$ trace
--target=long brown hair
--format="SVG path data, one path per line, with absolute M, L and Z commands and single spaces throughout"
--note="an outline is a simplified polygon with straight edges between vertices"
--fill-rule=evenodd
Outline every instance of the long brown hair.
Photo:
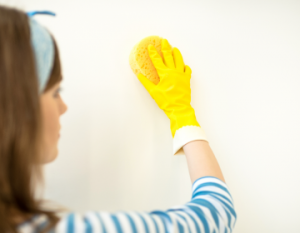
M 21 10 L 4 6 L 0 6 L 0 232 L 17 232 L 17 227 L 12 220 L 12 210 L 15 210 L 23 216 L 39 214 L 45 214 L 48 218 L 48 225 L 40 232 L 46 232 L 56 225 L 59 220 L 55 213 L 61 210 L 50 211 L 42 208 L 43 200 L 36 200 L 35 195 L 35 191 L 38 184 L 44 185 L 43 169 L 40 162 L 42 156 L 39 152 L 42 132 L 42 122 L 40 108 L 40 95 L 38 91 L 38 83 L 33 52 L 30 39 L 30 31 L 27 14 Z M 55 41 L 52 35 L 55 47 L 55 60 L 50 78 L 44 91 L 48 90 L 58 82 L 62 80 L 60 62 L 58 49 Z

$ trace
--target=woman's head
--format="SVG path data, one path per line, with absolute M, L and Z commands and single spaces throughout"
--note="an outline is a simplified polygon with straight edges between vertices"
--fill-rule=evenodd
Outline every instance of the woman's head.
M 43 93 L 39 93 L 39 84 L 34 53 L 32 48 L 29 22 L 27 14 L 19 10 L 0 6 L 0 188 L 0 232 L 11 230 L 10 215 L 11 211 L 16 210 L 23 214 L 47 214 L 51 224 L 55 224 L 59 219 L 50 211 L 42 210 L 40 206 L 43 202 L 35 200 L 35 190 L 37 182 L 43 183 L 42 164 L 53 161 L 57 155 L 57 148 L 58 136 L 61 126 L 59 122 L 59 117 L 68 109 L 57 92 L 62 78 L 59 54 L 56 44 L 53 37 L 55 56 L 52 70 L 46 86 Z

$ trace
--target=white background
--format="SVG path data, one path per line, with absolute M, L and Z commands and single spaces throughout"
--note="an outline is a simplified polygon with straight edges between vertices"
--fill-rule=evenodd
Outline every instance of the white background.
M 57 201 L 74 211 L 101 210 L 105 211 L 132 210 L 152 211 L 156 209 L 165 210 L 173 206 L 188 202 L 191 197 L 191 184 L 185 157 L 172 155 L 172 137 L 168 118 L 159 108 L 130 69 L 129 54 L 134 45 L 146 36 L 155 35 L 167 38 L 172 46 L 179 48 L 187 65 L 192 69 L 191 89 L 192 93 L 192 102 L 198 121 L 205 131 L 210 145 L 218 160 L 233 198 L 238 217 L 234 233 L 265 233 L 300 232 L 299 210 L 300 206 L 300 146 L 300 92 L 300 1 L 249 1 L 222 1 L 154 0 L 150 1 L 106 0 L 62 0 L 0 1 L 25 10 L 52 10 L 57 16 L 38 15 L 34 17 L 49 29 L 57 40 L 61 55 L 64 79 L 62 95 L 69 109 L 61 118 L 62 130 L 57 159 L 45 167 L 46 182 L 45 197 Z

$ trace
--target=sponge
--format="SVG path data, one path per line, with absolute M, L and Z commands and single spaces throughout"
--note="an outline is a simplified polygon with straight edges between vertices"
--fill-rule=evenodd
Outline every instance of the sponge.
M 148 45 L 151 44 L 155 47 L 157 51 L 164 61 L 163 54 L 161 50 L 161 43 L 163 38 L 158 36 L 153 35 L 155 36 L 150 36 L 143 39 L 134 46 L 130 54 L 129 59 L 130 66 L 135 75 L 137 75 L 141 73 L 147 78 L 155 84 L 157 85 L 159 83 L 160 79 L 156 70 L 149 56 L 148 49 Z

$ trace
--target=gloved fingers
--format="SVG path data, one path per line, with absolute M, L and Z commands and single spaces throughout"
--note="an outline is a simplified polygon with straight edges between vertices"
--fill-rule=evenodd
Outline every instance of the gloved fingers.
M 192 71 L 190 67 L 187 65 L 185 65 L 185 73 L 189 75 L 191 75 Z
M 161 48 L 162 52 L 164 57 L 165 65 L 169 68 L 175 69 L 174 59 L 173 58 L 172 49 L 169 43 L 166 39 L 162 39 Z
M 173 49 L 174 58 L 176 69 L 177 70 L 181 72 L 184 72 L 184 63 L 183 58 L 179 50 L 179 48 L 178 50 L 175 46 Z
M 161 73 L 162 70 L 166 69 L 166 67 L 161 57 L 154 46 L 151 44 L 148 45 L 148 50 L 150 58 L 153 64 L 157 71 L 160 78 L 162 78 L 163 75 Z
M 140 73 L 139 72 L 138 76 L 137 76 L 140 81 L 149 93 L 151 92 L 151 91 L 155 86 L 155 84 L 150 81 L 150 80 Z

